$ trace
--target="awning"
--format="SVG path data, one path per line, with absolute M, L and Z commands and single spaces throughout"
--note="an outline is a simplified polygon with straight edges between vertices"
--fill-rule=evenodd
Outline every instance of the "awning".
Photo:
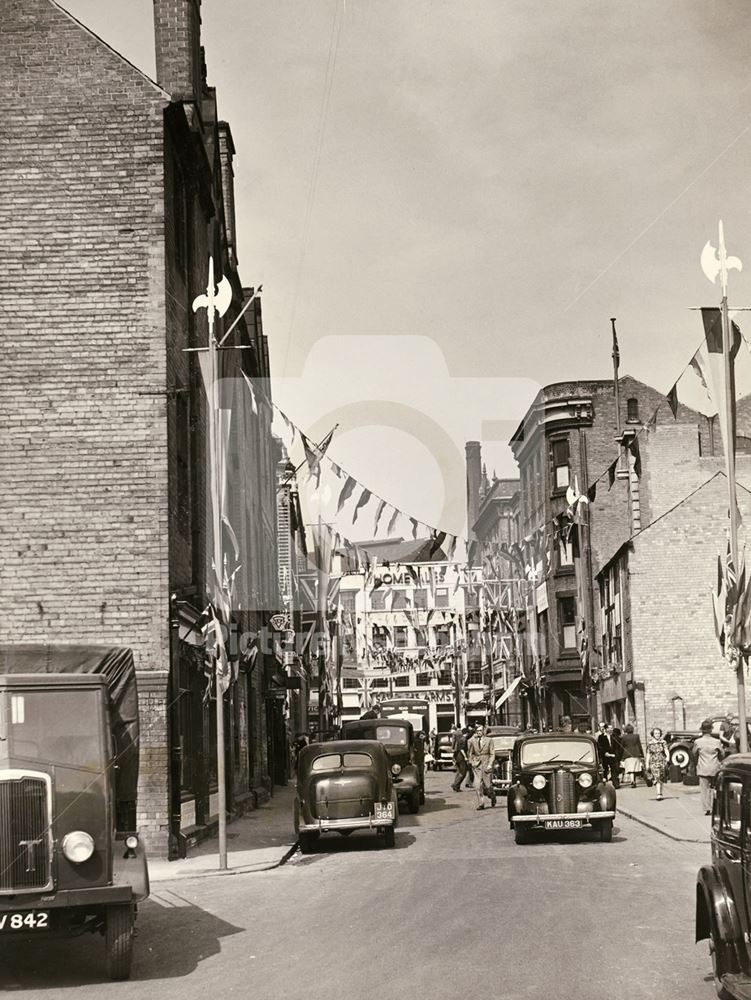
M 522 679 L 521 675 L 519 675 L 495 702 L 496 712 L 500 707 L 511 695 L 520 683 Z

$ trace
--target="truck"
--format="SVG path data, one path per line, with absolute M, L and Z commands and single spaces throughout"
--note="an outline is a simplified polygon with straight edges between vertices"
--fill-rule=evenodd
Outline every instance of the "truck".
M 139 756 L 139 721 L 135 668 L 131 649 L 93 646 L 19 644 L 0 646 L 0 941 L 8 947 L 16 940 L 98 933 L 104 937 L 107 976 L 118 981 L 130 976 L 137 906 L 150 894 L 145 846 L 135 827 Z

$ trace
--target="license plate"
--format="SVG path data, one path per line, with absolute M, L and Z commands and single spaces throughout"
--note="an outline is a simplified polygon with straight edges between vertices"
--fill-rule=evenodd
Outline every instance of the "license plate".
M 394 807 L 392 802 L 386 803 L 374 803 L 374 816 L 375 820 L 394 819 Z
M 581 829 L 583 824 L 581 819 L 550 819 L 544 821 L 544 830 L 563 829 L 567 830 L 572 829 Z
M 22 912 L 6 912 L 0 913 L 0 932 L 13 932 L 45 930 L 49 928 L 49 913 L 45 911 L 24 911 Z

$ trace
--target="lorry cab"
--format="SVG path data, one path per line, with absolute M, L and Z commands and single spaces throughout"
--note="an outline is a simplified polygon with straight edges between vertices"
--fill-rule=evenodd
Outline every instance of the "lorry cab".
M 145 850 L 134 828 L 138 761 L 136 677 L 130 651 L 69 647 L 57 658 L 54 647 L 0 647 L 0 941 L 101 930 L 104 935 L 108 976 L 117 980 L 129 976 L 137 901 L 149 895 Z

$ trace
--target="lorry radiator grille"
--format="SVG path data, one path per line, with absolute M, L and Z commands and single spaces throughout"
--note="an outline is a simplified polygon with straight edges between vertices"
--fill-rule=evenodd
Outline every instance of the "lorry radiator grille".
M 48 841 L 49 818 L 47 814 L 47 788 L 44 778 L 23 777 L 11 779 L 0 780 L 0 892 L 11 892 L 46 888 L 50 879 Z
M 574 783 L 574 776 L 569 772 L 562 769 L 554 772 L 551 778 L 551 813 L 568 813 L 576 811 L 576 805 Z

